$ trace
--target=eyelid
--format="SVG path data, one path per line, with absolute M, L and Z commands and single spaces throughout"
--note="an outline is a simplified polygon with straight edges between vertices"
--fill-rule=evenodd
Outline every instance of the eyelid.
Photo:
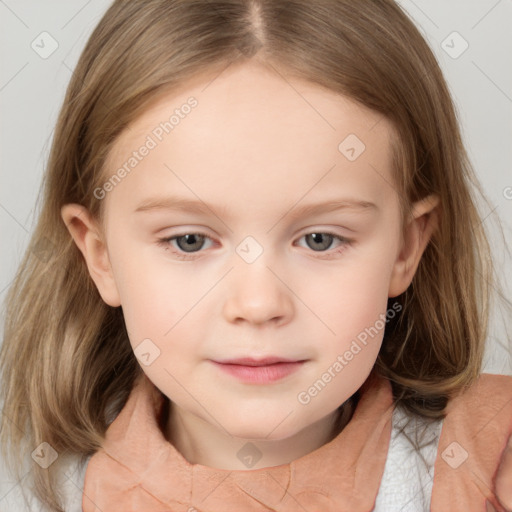
M 167 250 L 172 247 L 172 254 L 179 259 L 186 260 L 190 260 L 198 257 L 193 255 L 198 255 L 205 251 L 201 250 L 196 252 L 190 253 L 179 251 L 173 248 L 171 242 L 176 239 L 184 236 L 192 234 L 202 236 L 214 242 L 213 238 L 203 232 L 191 230 L 163 237 L 159 237 L 157 241 L 157 245 L 162 246 Z
M 355 240 L 338 234 L 329 228 L 324 228 L 314 229 L 314 227 L 308 228 L 293 240 L 297 241 L 308 235 L 317 233 L 331 236 L 336 239 L 341 243 L 341 247 L 324 251 L 315 251 L 309 248 L 309 252 L 318 254 L 320 259 L 328 259 L 333 258 L 355 243 Z M 157 244 L 164 247 L 167 250 L 172 247 L 172 252 L 176 258 L 183 260 L 193 260 L 198 258 L 204 250 L 188 253 L 173 248 L 171 242 L 176 239 L 191 234 L 202 236 L 216 243 L 214 239 L 206 233 L 198 230 L 188 229 L 188 230 L 164 237 L 158 237 Z

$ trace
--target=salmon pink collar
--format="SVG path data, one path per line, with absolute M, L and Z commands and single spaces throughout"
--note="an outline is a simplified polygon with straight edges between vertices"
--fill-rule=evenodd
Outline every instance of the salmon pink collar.
M 265 511 L 288 512 L 307 510 L 367 512 L 373 509 L 386 462 L 391 433 L 393 408 L 390 382 L 372 372 L 361 388 L 361 396 L 351 420 L 332 441 L 288 464 L 252 470 L 225 470 L 189 463 L 164 436 L 159 426 L 165 397 L 144 373 L 138 378 L 123 409 L 108 428 L 102 448 L 91 457 L 86 470 L 83 498 L 83 512 L 148 512 L 261 512 Z

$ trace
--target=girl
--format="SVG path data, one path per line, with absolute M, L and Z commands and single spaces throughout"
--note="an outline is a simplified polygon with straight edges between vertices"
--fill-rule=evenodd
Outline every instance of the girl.
M 512 377 L 481 373 L 490 289 L 495 285 L 487 242 L 470 185 L 476 182 L 461 141 L 451 98 L 432 52 L 411 21 L 392 0 L 337 0 L 272 2 L 261 0 L 116 0 L 95 29 L 74 72 L 58 122 L 45 181 L 44 202 L 38 225 L 9 295 L 1 359 L 3 408 L 1 438 L 4 457 L 17 472 L 17 490 L 34 490 L 23 503 L 8 488 L 1 503 L 5 510 L 100 511 L 286 511 L 511 510 L 512 468 Z M 41 257 L 42 246 L 52 248 L 50 257 Z

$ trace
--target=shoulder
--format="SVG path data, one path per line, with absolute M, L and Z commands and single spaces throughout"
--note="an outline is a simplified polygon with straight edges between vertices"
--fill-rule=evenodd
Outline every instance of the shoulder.
M 484 453 L 499 455 L 506 444 L 505 439 L 512 433 L 512 376 L 484 373 L 476 381 L 473 385 L 451 398 L 447 406 L 443 429 L 443 437 L 441 441 L 440 450 L 446 449 L 445 442 L 455 441 L 462 445 L 464 441 L 471 449 L 474 457 L 479 456 Z
M 498 408 L 508 410 L 512 410 L 512 403 L 509 402 L 512 398 L 512 376 L 486 373 L 482 373 L 474 384 L 451 399 L 448 408 L 448 413 L 458 412 L 461 409 L 469 404 L 477 406 L 481 406 L 487 409 L 493 409 Z
M 438 456 L 436 461 L 432 500 L 433 507 L 445 507 L 457 503 L 467 510 L 472 510 L 478 507 L 485 511 L 486 500 L 494 500 L 494 480 L 501 459 L 512 431 L 512 376 L 483 373 L 474 384 L 449 400 L 438 449 Z
M 42 504 L 30 490 L 28 474 L 30 462 L 27 462 L 27 466 L 23 472 L 20 480 L 16 479 L 10 472 L 2 458 L 0 456 L 0 511 L 15 511 L 40 512 Z M 90 456 L 84 460 L 78 456 L 67 456 L 62 462 L 59 480 L 59 490 L 63 507 L 66 512 L 82 512 L 82 498 L 85 474 L 86 469 Z
M 396 407 L 393 413 L 391 434 L 386 462 L 375 506 L 375 512 L 388 512 L 405 510 L 404 506 L 410 506 L 416 510 L 430 510 L 431 505 L 438 505 L 441 498 L 445 503 L 444 490 L 463 494 L 468 491 L 466 486 L 479 488 L 468 483 L 468 474 L 477 467 L 476 475 L 483 471 L 485 480 L 490 485 L 508 437 L 512 432 L 512 376 L 482 373 L 474 384 L 449 401 L 444 419 L 433 421 L 410 415 L 401 407 Z M 418 445 L 420 449 L 416 450 L 414 445 Z M 465 463 L 468 457 L 471 463 Z

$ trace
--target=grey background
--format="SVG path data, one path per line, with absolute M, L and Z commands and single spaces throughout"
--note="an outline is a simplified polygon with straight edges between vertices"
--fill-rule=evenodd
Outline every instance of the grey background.
M 29 239 L 36 220 L 36 202 L 43 170 L 48 154 L 54 127 L 68 81 L 87 38 L 111 2 L 103 0 L 75 1 L 65 0 L 0 0 L 0 49 L 1 55 L 0 88 L 1 169 L 0 180 L 0 224 L 2 239 L 0 258 L 0 302 L 4 298 Z M 498 214 L 503 222 L 505 238 L 510 244 L 512 223 L 512 66 L 512 0 L 400 0 L 399 2 L 412 17 L 433 49 L 444 72 L 455 100 L 464 138 L 470 157 L 492 206 L 482 205 L 481 218 L 491 235 L 502 281 L 510 286 L 512 272 L 510 259 L 500 238 L 493 228 L 491 211 Z M 492 319 L 483 371 L 512 375 L 511 340 L 498 316 Z M 31 47 L 45 38 L 45 49 L 49 50 L 51 39 L 39 35 L 47 31 L 58 44 L 58 48 L 48 58 L 43 58 Z M 464 48 L 465 40 L 469 46 L 463 54 L 457 55 Z M 2 307 L 0 322 L 5 317 Z

